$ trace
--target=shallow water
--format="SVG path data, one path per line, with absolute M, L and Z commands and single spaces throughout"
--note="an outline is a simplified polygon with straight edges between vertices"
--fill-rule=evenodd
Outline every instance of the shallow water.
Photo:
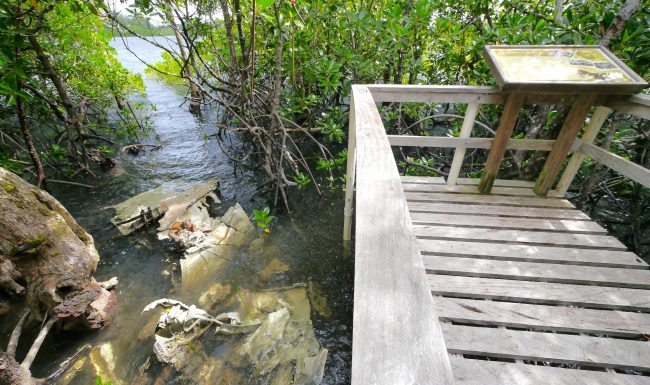
M 143 142 L 164 144 L 160 150 L 146 152 L 137 156 L 126 155 L 118 162 L 124 173 L 119 176 L 84 180 L 99 187 L 92 190 L 69 186 L 54 186 L 53 194 L 64 204 L 79 223 L 92 234 L 101 257 L 96 277 L 100 281 L 117 275 L 120 282 L 117 291 L 119 313 L 114 323 L 103 331 L 81 335 L 65 332 L 52 333 L 44 345 L 32 369 L 34 376 L 45 376 L 85 342 L 95 346 L 110 341 L 116 361 L 116 379 L 128 383 L 137 368 L 152 352 L 152 338 L 138 342 L 136 336 L 149 318 L 140 312 L 147 303 L 163 297 L 177 298 L 190 303 L 197 303 L 199 293 L 179 293 L 172 284 L 179 274 L 175 269 L 178 253 L 171 245 L 156 239 L 154 228 L 123 237 L 108 223 L 113 213 L 107 207 L 162 184 L 182 185 L 219 176 L 224 209 L 239 201 L 249 215 L 253 209 L 267 206 L 266 202 L 253 196 L 258 179 L 254 173 L 236 167 L 222 152 L 214 139 L 205 140 L 203 136 L 215 133 L 214 112 L 208 111 L 200 119 L 189 113 L 181 95 L 173 89 L 154 79 L 144 77 L 147 96 L 133 96 L 132 102 L 142 101 L 157 105 L 150 115 L 153 132 Z M 349 384 L 351 352 L 353 262 L 342 255 L 341 235 L 342 223 L 342 200 L 339 193 L 321 199 L 307 192 L 294 196 L 292 202 L 293 215 L 278 214 L 265 243 L 266 259 L 254 258 L 243 250 L 213 278 L 213 282 L 230 283 L 233 287 L 255 289 L 310 283 L 318 287 L 332 312 L 331 316 L 311 315 L 316 336 L 321 346 L 330 350 L 323 384 Z M 271 258 L 277 258 L 290 266 L 289 270 L 262 284 L 255 278 Z M 127 44 L 146 62 L 155 62 L 162 50 L 135 38 L 127 38 Z M 120 39 L 112 41 L 122 63 L 132 71 L 143 73 L 145 65 L 126 49 L 125 45 Z M 14 313 L 3 317 L 1 343 L 6 344 L 7 332 L 18 316 Z M 94 384 L 94 373 L 79 374 L 71 384 Z M 237 142 L 239 137 L 233 136 L 226 139 Z M 172 379 L 170 383 L 183 383 L 177 379 Z

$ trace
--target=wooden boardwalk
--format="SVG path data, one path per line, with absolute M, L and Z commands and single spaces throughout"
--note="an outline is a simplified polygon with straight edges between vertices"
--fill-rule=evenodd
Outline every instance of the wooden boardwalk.
M 564 199 L 532 197 L 532 185 L 502 181 L 496 181 L 491 197 L 480 195 L 470 180 L 462 180 L 468 185 L 448 186 L 442 178 L 402 177 L 403 187 L 427 278 L 457 384 L 650 384 L 650 377 L 633 374 L 650 373 L 650 272 L 650 267 L 605 230 Z
M 478 179 L 458 178 L 466 147 L 494 149 L 494 141 L 504 140 L 498 148 L 554 151 L 555 142 L 521 139 L 469 137 L 479 103 L 503 103 L 506 97 L 490 87 L 398 86 L 354 86 L 351 112 L 344 238 L 349 240 L 352 232 L 351 219 L 354 213 L 354 242 L 355 278 L 352 371 L 352 385 L 445 385 L 449 384 L 496 385 L 650 384 L 650 266 L 563 197 L 585 155 L 650 188 L 650 171 L 590 144 L 612 108 L 650 120 L 650 97 L 601 99 L 583 135 L 570 146 L 573 154 L 555 189 L 541 197 L 533 182 L 495 180 L 490 194 L 479 194 Z M 375 102 L 469 103 L 459 138 L 387 136 Z M 446 147 L 456 148 L 449 178 L 399 177 L 391 146 Z M 570 102 L 555 95 L 526 97 L 525 103 L 565 104 Z

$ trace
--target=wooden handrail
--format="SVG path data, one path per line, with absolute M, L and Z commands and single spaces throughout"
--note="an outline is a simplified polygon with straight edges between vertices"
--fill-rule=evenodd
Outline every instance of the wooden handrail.
M 396 135 L 388 135 L 389 142 L 392 146 L 413 147 L 428 147 L 451 148 L 461 148 L 459 147 L 482 149 L 490 149 L 494 138 L 482 138 L 476 137 L 470 138 L 466 138 L 439 136 L 418 136 Z M 550 151 L 555 140 L 533 139 L 509 139 L 505 149 L 518 150 L 545 151 Z M 579 148 L 575 144 L 571 151 L 575 151 Z
M 650 188 L 650 170 L 642 166 L 625 159 L 602 148 L 578 139 L 579 151 L 585 155 L 589 156 L 597 162 L 615 171 L 644 186 Z
M 421 256 L 416 247 L 415 237 L 400 177 L 384 127 L 372 96 L 366 86 L 352 86 L 352 113 L 351 128 L 356 145 L 351 155 L 356 159 L 348 164 L 356 165 L 356 170 L 348 170 L 348 174 L 356 172 L 355 271 L 352 365 L 352 385 L 453 384 L 453 376 L 441 329 L 427 283 Z M 346 190 L 351 191 L 353 187 L 349 178 Z
M 504 104 L 507 94 L 494 87 L 483 86 L 411 85 L 402 85 L 380 84 L 367 86 L 376 102 L 402 102 L 439 103 L 468 103 L 491 104 Z M 531 105 L 572 105 L 579 95 L 553 94 L 527 94 L 524 104 Z M 603 104 L 609 100 L 605 97 L 597 98 L 597 104 Z
M 366 86 L 372 95 L 374 102 L 462 103 L 475 104 L 504 104 L 507 95 L 494 87 L 476 86 L 414 85 L 400 85 L 380 84 Z M 580 165 L 586 155 L 637 182 L 647 187 L 646 174 L 647 169 L 641 166 L 610 153 L 602 149 L 594 149 L 594 145 L 575 142 L 569 150 L 575 154 L 575 158 L 557 183 L 557 191 L 565 194 Z M 452 148 L 474 148 L 491 149 L 493 138 L 468 138 L 417 136 L 404 136 L 388 135 L 391 146 L 437 147 Z M 617 95 L 597 98 L 594 104 L 603 112 L 609 109 L 650 120 L 650 95 L 639 94 L 630 96 Z M 521 150 L 551 151 L 555 140 L 509 139 L 506 149 Z M 576 100 L 578 95 L 542 94 L 526 95 L 525 104 L 553 104 L 572 105 Z M 605 117 L 592 117 L 602 125 L 604 121 Z
M 350 129 L 346 183 L 344 241 L 351 241 L 352 202 L 356 200 L 355 225 L 355 275 L 353 333 L 352 385 L 435 384 L 453 384 L 453 376 L 441 329 L 426 279 L 403 189 L 391 146 L 404 146 L 491 149 L 495 138 L 467 138 L 479 104 L 503 103 L 506 95 L 491 87 L 445 86 L 353 85 L 350 107 Z M 557 187 L 560 195 L 566 191 L 585 155 L 646 187 L 650 187 L 650 170 L 609 152 L 590 143 L 609 114 L 610 108 L 650 120 L 650 97 L 637 95 L 630 97 L 603 98 L 596 101 L 598 107 L 582 140 L 576 139 L 570 150 L 575 153 Z M 465 117 L 463 137 L 397 136 L 387 135 L 376 106 L 379 102 L 473 103 Z M 557 142 L 551 140 L 507 139 L 505 149 L 551 151 Z M 540 104 L 573 104 L 576 96 L 544 95 L 528 95 L 525 100 L 528 105 L 535 99 Z
M 616 111 L 650 120 L 650 95 L 640 95 L 624 96 L 613 96 L 608 98 L 604 105 Z

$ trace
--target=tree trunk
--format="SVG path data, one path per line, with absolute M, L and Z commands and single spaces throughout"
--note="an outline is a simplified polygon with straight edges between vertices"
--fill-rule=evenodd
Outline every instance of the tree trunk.
M 640 0 L 628 0 L 619 11 L 612 22 L 608 28 L 605 32 L 600 42 L 602 46 L 608 47 L 611 39 L 616 38 L 620 35 L 624 28 L 626 24 L 632 17 L 640 8 Z
M 75 129 L 78 139 L 84 138 L 83 127 L 83 123 L 67 91 L 67 86 L 64 78 L 60 76 L 55 70 L 49 58 L 38 41 L 35 35 L 28 33 L 28 39 L 35 52 L 38 59 L 41 64 L 46 75 L 52 82 L 58 94 L 62 104 L 66 112 L 68 121 L 66 125 L 68 132 L 68 140 L 70 153 L 76 160 L 80 160 L 78 154 L 74 140 L 74 135 L 70 130 L 70 126 Z M 82 145 L 83 159 L 83 167 L 88 168 L 84 145 Z
M 32 377 L 30 372 L 22 367 L 14 358 L 0 350 L 0 385 L 33 385 L 40 384 L 43 382 Z
M 182 64 L 182 75 L 189 81 L 190 95 L 190 112 L 194 114 L 201 114 L 201 109 L 202 93 L 192 76 L 192 72 L 191 65 L 193 65 L 190 60 L 190 54 L 185 47 L 183 38 L 175 22 L 173 14 L 169 10 L 166 15 L 166 16 L 174 32 L 180 55 Z M 188 49 L 192 49 L 189 46 Z
M 48 313 L 61 319 L 65 323 L 97 330 L 112 321 L 116 304 L 115 294 L 106 290 L 93 277 L 99 258 L 92 238 L 72 217 L 60 203 L 46 192 L 35 187 L 7 170 L 0 168 L 0 211 L 3 215 L 3 219 L 0 223 L 0 256 L 14 264 L 14 278 L 16 271 L 20 276 L 20 280 L 25 283 L 27 304 L 36 320 L 43 320 Z
M 22 91 L 22 81 L 18 80 L 17 85 L 18 94 L 16 98 L 16 106 L 19 123 L 25 143 L 31 158 L 36 171 L 37 187 L 41 187 L 43 182 L 45 179 L 45 173 L 39 156 L 35 148 L 29 128 L 23 102 L 23 98 L 20 94 Z
M 234 41 L 233 32 L 232 34 L 233 25 L 229 9 L 227 0 L 220 0 L 220 4 L 221 6 L 224 19 L 224 25 L 228 44 L 230 57 L 230 74 L 235 73 L 237 67 L 236 62 L 236 53 Z

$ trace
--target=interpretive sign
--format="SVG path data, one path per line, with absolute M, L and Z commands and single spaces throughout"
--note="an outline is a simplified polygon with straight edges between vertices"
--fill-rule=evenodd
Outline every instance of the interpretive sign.
M 617 94 L 624 93 L 637 93 L 649 85 L 644 80 L 617 58 L 606 48 L 599 46 L 497 46 L 493 45 L 484 47 L 484 54 L 498 84 L 503 91 L 536 91 L 540 92 Z

